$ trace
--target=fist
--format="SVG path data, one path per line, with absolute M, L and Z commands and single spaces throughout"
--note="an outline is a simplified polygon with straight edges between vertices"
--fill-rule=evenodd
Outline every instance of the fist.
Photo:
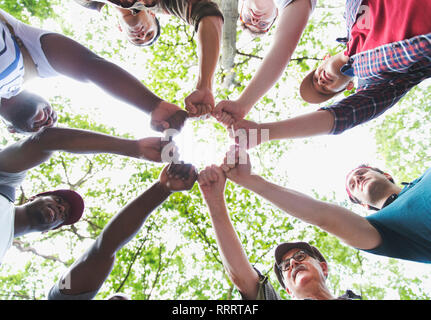
M 190 190 L 193 186 L 198 177 L 197 171 L 195 167 L 191 164 L 185 164 L 181 161 L 179 164 L 172 163 L 166 166 L 162 171 L 159 179 L 161 184 L 167 189 L 173 192 L 179 191 Z

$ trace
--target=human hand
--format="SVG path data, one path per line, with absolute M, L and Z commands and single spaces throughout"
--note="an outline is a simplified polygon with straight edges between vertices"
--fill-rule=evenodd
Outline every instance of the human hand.
M 185 105 L 186 109 L 189 113 L 189 117 L 199 117 L 211 113 L 214 108 L 215 102 L 212 91 L 208 88 L 203 88 L 201 89 L 197 89 L 190 94 L 190 95 L 185 98 Z
M 269 141 L 269 129 L 266 129 L 261 125 L 255 122 L 247 120 L 241 120 L 236 122 L 228 129 L 230 138 L 235 139 L 235 143 L 241 147 L 241 148 L 248 149 L 252 148 L 264 142 Z
M 168 129 L 174 129 L 180 132 L 188 116 L 188 112 L 173 104 L 169 103 L 163 100 L 151 113 L 151 127 L 154 131 L 162 132 Z
M 170 162 L 174 159 L 179 158 L 178 153 L 178 149 L 173 141 L 167 141 L 163 138 L 155 137 L 151 137 L 147 138 L 136 140 L 136 148 L 135 153 L 131 156 L 138 158 L 147 160 L 155 162 Z
M 207 167 L 199 173 L 198 181 L 201 192 L 207 202 L 211 200 L 219 200 L 223 199 L 224 195 L 224 191 L 226 182 L 226 177 L 222 169 L 216 165 L 212 165 Z
M 243 186 L 252 175 L 251 164 L 249 156 L 245 149 L 241 148 L 237 145 L 233 145 L 230 149 L 226 154 L 226 155 L 221 166 L 221 168 L 224 172 L 227 178 L 236 183 Z
M 172 192 L 190 190 L 193 186 L 198 177 L 197 171 L 195 167 L 191 164 L 185 164 L 182 160 L 181 163 L 175 164 L 176 163 L 171 163 L 164 168 L 161 173 L 159 179 L 161 184 L 167 189 Z
M 216 119 L 227 127 L 229 127 L 235 122 L 243 119 L 248 112 L 249 108 L 243 105 L 237 100 L 221 100 L 216 106 L 212 113 L 212 114 Z

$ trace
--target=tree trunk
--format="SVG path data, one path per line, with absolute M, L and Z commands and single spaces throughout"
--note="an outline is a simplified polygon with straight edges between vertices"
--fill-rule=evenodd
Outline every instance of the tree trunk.
M 227 89 L 234 84 L 235 77 L 234 68 L 234 64 L 236 52 L 236 42 L 238 13 L 238 0 L 221 0 L 221 9 L 223 13 L 224 17 L 223 37 L 223 41 L 221 59 L 221 66 L 224 73 L 222 87 Z

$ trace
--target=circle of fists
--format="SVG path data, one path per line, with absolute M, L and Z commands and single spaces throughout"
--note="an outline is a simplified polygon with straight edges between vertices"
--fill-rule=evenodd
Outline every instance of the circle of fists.
M 199 173 L 198 180 L 199 186 L 206 201 L 210 201 L 215 200 L 224 201 L 224 191 L 226 182 L 226 178 L 242 186 L 252 174 L 250 159 L 246 149 L 242 148 L 238 145 L 234 145 L 229 149 L 224 158 L 223 162 L 220 166 L 214 165 L 208 166 Z

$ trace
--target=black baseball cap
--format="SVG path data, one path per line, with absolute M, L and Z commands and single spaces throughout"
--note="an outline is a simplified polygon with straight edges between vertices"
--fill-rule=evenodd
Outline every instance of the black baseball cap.
M 316 259 L 321 262 L 326 262 L 326 260 L 319 250 L 315 247 L 306 242 L 285 242 L 278 245 L 275 250 L 274 257 L 275 255 L 274 271 L 281 286 L 285 289 L 285 285 L 283 279 L 282 271 L 279 269 L 279 265 L 281 262 L 282 258 L 289 250 L 297 248 L 305 251 L 312 257 Z

